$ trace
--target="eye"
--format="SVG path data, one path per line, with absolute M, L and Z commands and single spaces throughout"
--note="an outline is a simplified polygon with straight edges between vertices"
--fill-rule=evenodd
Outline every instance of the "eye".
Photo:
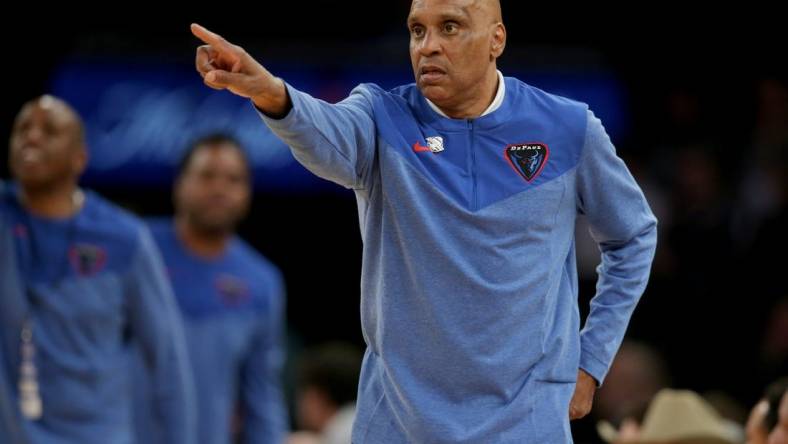
M 443 31 L 447 34 L 453 34 L 457 32 L 459 28 L 458 27 L 457 23 L 453 22 L 446 22 L 443 26 Z
M 228 182 L 234 185 L 241 184 L 245 183 L 245 178 L 243 175 L 237 174 L 231 174 L 227 176 L 227 178 Z
M 203 169 L 198 172 L 197 177 L 202 180 L 208 181 L 213 180 L 216 176 L 216 172 L 211 169 Z
M 412 36 L 416 38 L 420 38 L 423 37 L 425 32 L 424 27 L 420 26 L 421 25 L 416 25 L 411 28 L 411 32 Z

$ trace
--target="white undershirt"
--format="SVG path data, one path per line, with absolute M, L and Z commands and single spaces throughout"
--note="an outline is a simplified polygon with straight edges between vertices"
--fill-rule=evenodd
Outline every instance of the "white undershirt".
M 495 96 L 492 102 L 488 107 L 479 117 L 481 117 L 493 112 L 498 109 L 501 105 L 503 101 L 505 94 L 505 84 L 504 79 L 502 73 L 498 70 L 496 70 L 498 78 L 498 82 L 497 91 Z M 429 106 L 437 113 L 443 117 L 450 118 L 444 112 L 428 99 L 425 98 Z

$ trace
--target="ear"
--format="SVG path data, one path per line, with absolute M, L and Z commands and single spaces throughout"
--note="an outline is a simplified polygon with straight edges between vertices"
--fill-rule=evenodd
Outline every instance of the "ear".
M 84 172 L 87 166 L 89 157 L 87 148 L 83 145 L 76 149 L 73 156 L 71 158 L 71 164 L 73 173 L 78 177 Z
M 493 32 L 491 50 L 491 59 L 497 59 L 502 54 L 505 48 L 506 42 L 506 31 L 505 26 L 501 23 L 497 23 L 494 28 Z

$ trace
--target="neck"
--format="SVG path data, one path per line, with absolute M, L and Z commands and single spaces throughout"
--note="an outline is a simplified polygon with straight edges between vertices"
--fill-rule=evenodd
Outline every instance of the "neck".
M 207 258 L 214 258 L 221 255 L 225 250 L 231 236 L 229 232 L 223 231 L 214 231 L 201 229 L 184 216 L 176 218 L 175 224 L 176 234 L 187 250 L 200 257 Z
M 498 76 L 496 67 L 493 65 L 482 82 L 480 82 L 478 88 L 471 89 L 469 97 L 460 103 L 453 106 L 438 106 L 444 113 L 451 118 L 458 119 L 475 118 L 480 116 L 490 105 L 493 101 L 496 95 L 498 87 Z
M 20 193 L 21 203 L 25 209 L 34 215 L 47 218 L 64 218 L 74 216 L 81 208 L 85 197 L 75 184 L 69 184 L 39 189 L 35 189 L 20 187 Z

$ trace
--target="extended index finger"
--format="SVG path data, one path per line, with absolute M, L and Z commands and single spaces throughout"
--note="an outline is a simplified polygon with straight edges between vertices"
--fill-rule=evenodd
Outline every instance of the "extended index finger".
M 213 32 L 198 24 L 192 23 L 190 28 L 194 36 L 201 40 L 208 45 L 221 46 L 228 44 L 221 36 Z

